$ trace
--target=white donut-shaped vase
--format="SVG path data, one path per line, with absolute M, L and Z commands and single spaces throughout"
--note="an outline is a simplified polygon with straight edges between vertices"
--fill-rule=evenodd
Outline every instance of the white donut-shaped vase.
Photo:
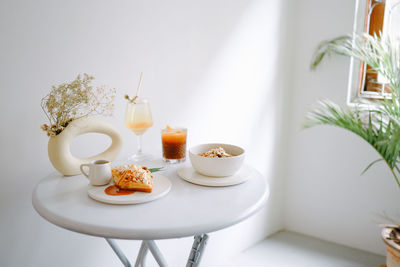
M 88 117 L 78 119 L 74 120 L 68 124 L 68 125 L 61 133 L 54 137 L 50 137 L 48 145 L 48 155 L 51 162 L 55 169 L 64 175 L 68 176 L 80 174 L 80 165 L 89 163 L 92 161 L 100 159 L 111 161 L 115 160 L 119 153 L 122 147 L 122 137 L 119 131 L 111 124 L 98 118 Z M 97 155 L 87 158 L 77 158 L 72 155 L 70 149 L 70 144 L 74 138 L 85 133 L 99 133 L 107 135 L 112 139 L 112 144 L 103 152 Z

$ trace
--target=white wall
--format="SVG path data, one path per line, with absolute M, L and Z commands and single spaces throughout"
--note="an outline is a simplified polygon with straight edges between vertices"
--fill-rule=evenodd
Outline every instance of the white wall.
M 35 184 L 53 169 L 47 158 L 47 138 L 38 126 L 46 121 L 40 107 L 40 100 L 50 89 L 51 85 L 73 80 L 77 74 L 86 72 L 95 76 L 97 84 L 118 88 L 115 116 L 110 119 L 122 132 L 125 142 L 121 158 L 133 152 L 136 144 L 134 136 L 123 125 L 123 115 L 125 106 L 124 93 L 133 94 L 140 72 L 144 71 L 143 93 L 151 102 L 155 124 L 144 137 L 144 149 L 150 151 L 160 151 L 159 129 L 168 123 L 187 126 L 189 130 L 189 145 L 205 142 L 220 141 L 238 144 L 248 148 L 248 161 L 261 171 L 271 183 L 272 195 L 267 207 L 254 217 L 236 226 L 213 234 L 204 260 L 204 266 L 215 266 L 225 258 L 245 248 L 281 228 L 282 180 L 280 174 L 278 157 L 284 150 L 278 149 L 283 139 L 278 129 L 282 119 L 282 97 L 285 93 L 286 77 L 284 42 L 288 9 L 285 1 L 240 0 L 168 1 L 17 1 L 8 0 L 0 2 L 0 86 L 1 90 L 0 109 L 2 116 L 1 146 L 0 213 L 0 266 L 118 266 L 118 261 L 104 240 L 70 232 L 52 225 L 36 214 L 31 205 L 31 193 Z M 192 240 L 188 238 L 159 242 L 172 266 L 180 266 L 186 258 Z M 100 151 L 109 140 L 91 135 L 92 139 L 83 137 L 73 144 L 73 151 L 79 156 L 89 155 Z M 121 241 L 122 248 L 134 255 L 138 248 L 138 242 Z
M 300 131 L 305 113 L 311 104 L 315 103 L 317 98 L 328 98 L 345 106 L 349 59 L 337 56 L 326 59 L 317 71 L 312 72 L 308 69 L 312 54 L 320 41 L 342 35 L 351 33 L 353 20 L 354 2 L 346 0 L 334 1 L 304 0 L 294 3 L 296 12 L 292 29 L 294 49 L 291 104 L 293 108 L 290 124 L 292 150 L 288 170 L 285 215 L 285 228 L 331 241 L 374 252 L 384 253 L 384 246 L 380 238 L 380 229 L 377 224 L 385 221 L 378 215 L 385 212 L 392 217 L 398 217 L 399 190 L 387 167 L 382 164 L 377 164 L 361 177 L 360 174 L 365 167 L 380 156 L 369 145 L 359 138 L 341 129 L 324 126 Z

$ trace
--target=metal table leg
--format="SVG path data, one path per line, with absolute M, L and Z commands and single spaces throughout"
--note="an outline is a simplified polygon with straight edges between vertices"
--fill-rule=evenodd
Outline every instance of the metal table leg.
M 144 241 L 142 241 L 140 249 L 135 263 L 135 267 L 145 267 L 145 258 L 147 254 L 148 250 L 148 249 Z
M 154 240 L 145 240 L 143 241 L 149 249 L 155 259 L 160 267 L 166 267 L 168 266 L 161 252 L 158 248 Z
M 145 267 L 145 259 L 149 250 L 160 267 L 169 267 L 165 260 L 161 252 L 157 246 L 154 240 L 143 240 L 135 263 L 135 267 Z M 186 266 L 187 267 L 199 267 L 201 258 L 204 253 L 204 249 L 209 235 L 204 234 L 202 235 L 195 235 L 194 240 Z M 131 267 L 131 264 L 125 255 L 113 239 L 105 238 L 108 243 L 116 254 L 122 263 L 126 267 Z
M 127 267 L 131 267 L 131 265 L 129 261 L 126 257 L 124 253 L 121 251 L 119 247 L 113 239 L 105 238 L 108 243 L 121 261 L 124 266 Z
M 204 253 L 204 249 L 208 239 L 209 238 L 207 234 L 203 234 L 201 235 L 197 235 L 194 237 L 194 241 L 192 247 L 186 266 L 187 267 L 197 267 L 200 265 L 201 257 L 202 257 Z

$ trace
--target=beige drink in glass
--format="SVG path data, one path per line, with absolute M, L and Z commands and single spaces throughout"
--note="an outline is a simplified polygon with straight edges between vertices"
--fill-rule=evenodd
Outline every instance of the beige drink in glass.
M 153 124 L 152 116 L 150 106 L 146 99 L 137 99 L 133 102 L 128 102 L 127 104 L 125 116 L 125 126 L 136 134 L 138 141 L 138 149 L 136 153 L 130 157 L 131 160 L 136 161 L 140 161 L 149 159 L 152 156 L 142 153 L 142 146 L 141 137 L 148 128 L 150 128 Z

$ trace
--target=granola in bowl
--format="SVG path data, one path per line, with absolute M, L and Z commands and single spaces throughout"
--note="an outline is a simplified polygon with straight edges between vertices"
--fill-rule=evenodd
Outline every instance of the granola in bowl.
M 220 147 L 214 148 L 204 153 L 201 153 L 200 156 L 211 158 L 221 158 L 232 157 L 232 155 L 227 153 L 223 148 L 219 146 Z

